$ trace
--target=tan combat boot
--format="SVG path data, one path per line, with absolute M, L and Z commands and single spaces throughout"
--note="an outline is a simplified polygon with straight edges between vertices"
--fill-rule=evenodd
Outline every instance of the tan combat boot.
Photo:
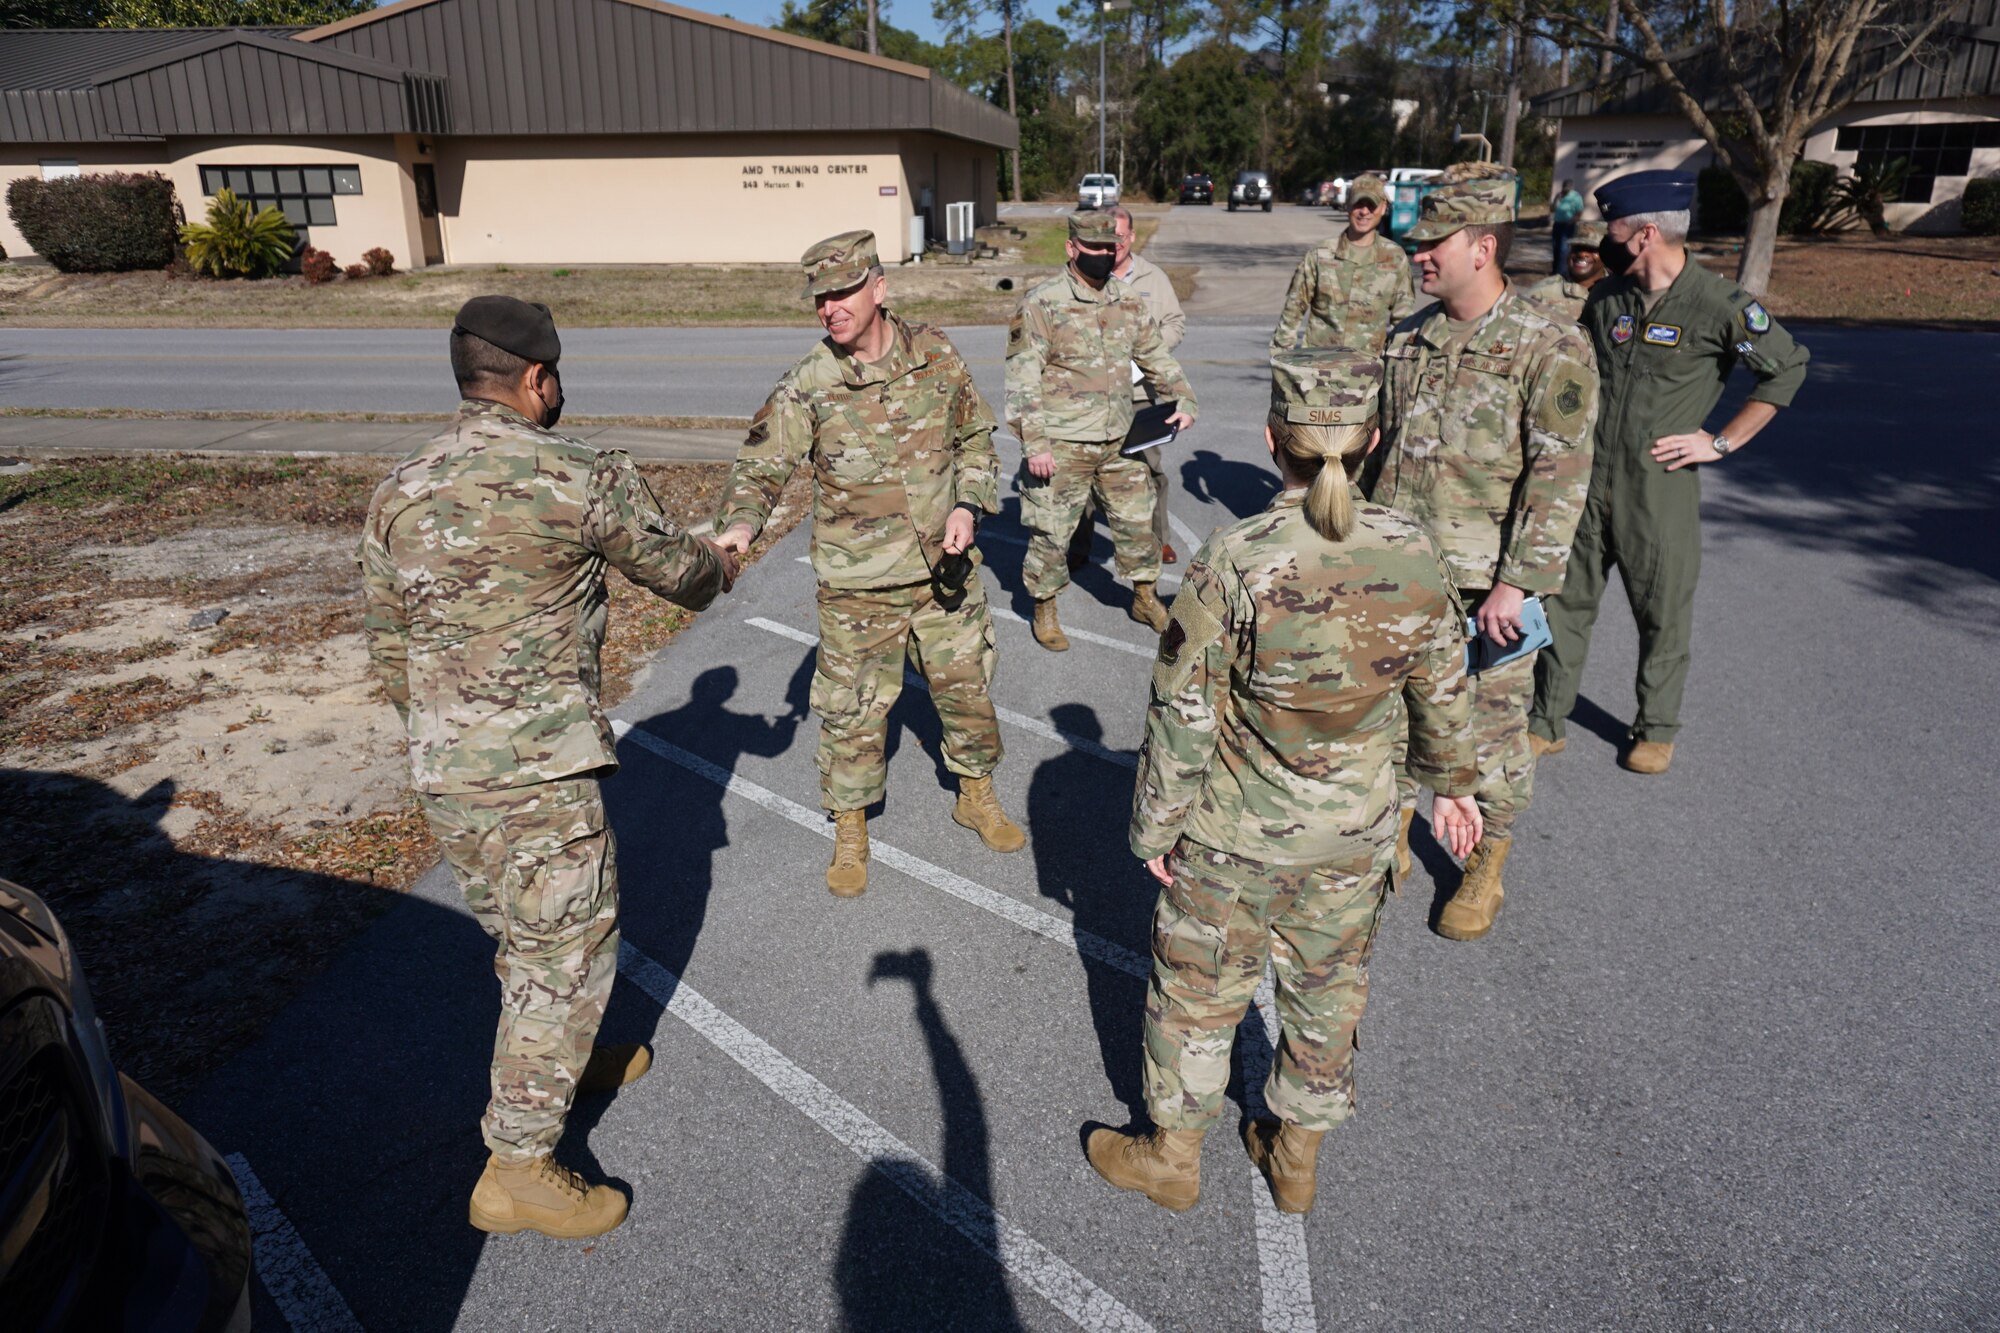
M 848 898 L 860 896 L 867 887 L 869 848 L 865 810 L 835 811 L 835 844 L 833 856 L 826 874 L 827 888 L 834 896 Z
M 1020 850 L 1025 844 L 1025 836 L 1022 830 L 1008 818 L 998 801 L 991 775 L 976 778 L 962 777 L 958 796 L 952 814 L 954 821 L 962 826 L 977 832 L 988 849 L 998 852 L 1009 853 Z
M 1032 627 L 1034 636 L 1037 642 L 1050 651 L 1066 651 L 1070 645 L 1057 617 L 1056 599 L 1049 598 L 1036 601 Z
M 1312 1210 L 1316 1188 L 1317 1156 L 1326 1131 L 1309 1130 L 1279 1119 L 1245 1121 L 1242 1127 L 1242 1137 L 1251 1160 L 1267 1181 L 1279 1212 L 1304 1215 Z
M 619 1226 L 627 1217 L 628 1201 L 622 1192 L 606 1184 L 591 1185 L 573 1171 L 556 1163 L 549 1155 L 514 1165 L 493 1156 L 473 1189 L 469 1211 L 470 1224 L 483 1231 L 508 1235 L 530 1229 L 555 1238 L 572 1239 L 601 1235 Z
M 1396 847 L 1396 868 L 1400 888 L 1400 880 L 1409 876 L 1413 869 L 1413 860 L 1410 848 L 1410 834 L 1416 811 L 1414 806 L 1405 806 L 1401 811 L 1399 817 L 1399 829 Z
M 1146 1134 L 1132 1134 L 1102 1127 L 1092 1132 L 1085 1143 L 1088 1160 L 1101 1177 L 1119 1189 L 1141 1192 L 1158 1205 L 1173 1211 L 1184 1211 L 1198 1202 L 1200 1183 L 1200 1152 L 1205 1130 L 1179 1131 L 1156 1129 Z
M 1532 756 L 1537 760 L 1545 755 L 1561 754 L 1566 746 L 1566 738 L 1551 740 L 1530 731 L 1529 742 Z
M 1168 622 L 1168 612 L 1156 595 L 1156 585 L 1152 583 L 1135 583 L 1133 599 L 1128 611 L 1129 616 L 1133 621 L 1147 625 L 1157 634 L 1165 632 Z
M 1459 941 L 1475 941 L 1489 932 L 1504 900 L 1501 873 L 1511 847 L 1511 838 L 1485 838 L 1479 843 L 1465 861 L 1463 878 L 1458 889 L 1441 911 L 1436 931 L 1446 938 Z
M 590 1054 L 585 1068 L 578 1080 L 577 1091 L 581 1094 L 595 1094 L 611 1091 L 637 1080 L 649 1071 L 652 1060 L 650 1052 L 643 1044 L 630 1043 L 595 1047 Z
M 1632 743 L 1620 760 L 1620 765 L 1629 771 L 1642 774 L 1653 775 L 1665 773 L 1670 767 L 1674 749 L 1674 743 L 1639 740 Z

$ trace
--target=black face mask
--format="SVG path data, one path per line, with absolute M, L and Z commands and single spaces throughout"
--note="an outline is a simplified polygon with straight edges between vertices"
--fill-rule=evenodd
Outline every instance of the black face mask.
M 1110 277 L 1116 265 L 1116 252 L 1107 252 L 1080 250 L 1074 262 L 1079 273 L 1087 279 L 1096 283 L 1102 283 Z
M 549 410 L 547 419 L 541 423 L 544 429 L 553 430 L 560 419 L 565 399 L 561 385 L 560 376 L 551 371 L 550 377 L 556 381 L 557 397 L 553 406 Z
M 1598 250 L 1599 260 L 1607 272 L 1614 276 L 1621 275 L 1628 271 L 1636 260 L 1636 256 L 1626 243 L 1613 239 L 1607 235 L 1600 243 Z

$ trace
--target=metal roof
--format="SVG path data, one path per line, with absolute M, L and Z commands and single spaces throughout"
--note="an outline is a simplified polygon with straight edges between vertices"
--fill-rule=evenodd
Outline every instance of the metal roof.
M 1900 50 L 1887 31 L 1855 54 L 1851 79 L 1860 103 L 2000 96 L 2000 0 L 1971 0 L 1964 19 L 1943 25 L 1931 41 L 1936 56 L 1911 58 L 1884 79 L 1881 72 Z M 1647 70 L 1632 70 L 1600 85 L 1593 79 L 1532 98 L 1530 106 L 1539 115 L 1554 117 L 1635 114 L 1679 114 L 1672 97 Z M 1706 104 L 1728 109 L 1719 59 L 1713 51 L 1688 50 L 1675 54 L 1673 62 L 1690 89 Z M 1776 97 L 1777 65 L 1769 61 L 1759 68 L 1750 93 L 1762 106 Z
M 542 0 L 404 0 L 303 34 L 300 40 L 442 74 L 448 81 L 454 134 L 580 134 L 928 130 L 1009 148 L 1019 141 L 1013 117 L 916 66 L 649 0 L 568 0 L 559 7 Z
M 1019 142 L 1014 117 L 919 67 L 650 0 L 405 0 L 315 29 L 0 30 L 0 142 L 62 143 L 206 134 L 273 136 L 402 132 L 501 135 L 866 131 L 927 131 L 1005 148 Z

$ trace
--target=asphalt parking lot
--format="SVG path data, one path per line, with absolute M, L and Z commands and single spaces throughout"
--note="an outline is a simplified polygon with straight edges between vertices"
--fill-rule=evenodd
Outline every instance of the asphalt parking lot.
M 259 1041 L 182 1108 L 259 1182 L 260 1325 L 320 1329 L 1248 1329 L 1975 1329 L 1999 1322 L 2000 1176 L 1992 1146 L 1995 1005 L 1993 657 L 2000 614 L 2000 470 L 1986 437 L 2000 337 L 1815 329 L 1813 373 L 1796 410 L 1706 478 L 1707 545 L 1685 735 L 1672 773 L 1641 779 L 1612 763 L 1633 669 L 1633 632 L 1617 596 L 1608 598 L 1567 753 L 1546 763 L 1511 862 L 1507 908 L 1488 940 L 1452 945 L 1426 928 L 1452 864 L 1420 835 L 1420 872 L 1385 918 L 1359 1060 L 1361 1114 L 1327 1141 L 1317 1211 L 1295 1224 L 1264 1207 L 1233 1131 L 1269 1046 L 1257 1013 L 1245 1023 L 1231 1115 L 1207 1144 L 1202 1204 L 1178 1216 L 1100 1184 L 1078 1147 L 1086 1124 L 1125 1124 L 1139 1105 L 1140 960 L 1153 893 L 1123 838 L 1151 650 L 1108 572 L 1108 541 L 1063 608 L 1077 646 L 1056 657 L 1028 637 L 1015 507 L 981 535 L 999 634 L 1003 801 L 1029 827 L 1029 848 L 1002 858 L 950 822 L 935 721 L 916 688 L 900 704 L 871 890 L 853 903 L 829 898 L 805 693 L 815 618 L 801 530 L 661 656 L 617 715 L 628 729 L 611 795 L 624 888 L 626 954 L 605 1037 L 654 1043 L 655 1073 L 574 1118 L 564 1156 L 630 1185 L 632 1220 L 595 1244 L 480 1235 L 465 1224 L 497 995 L 488 945 L 437 871 L 332 963 Z M 1266 320 L 1191 332 L 1187 360 L 1206 412 L 1175 458 L 1177 529 L 1189 544 L 1270 496 L 1260 437 Z M 766 334 L 726 407 L 694 352 L 666 383 L 702 405 L 647 410 L 751 411 L 793 335 Z M 966 339 L 984 388 L 998 391 L 997 330 Z

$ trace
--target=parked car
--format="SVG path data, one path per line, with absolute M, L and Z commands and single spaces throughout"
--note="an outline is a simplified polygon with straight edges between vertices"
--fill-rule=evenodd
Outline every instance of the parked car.
M 8 1329 L 201 1333 L 250 1329 L 251 1238 L 244 1205 L 230 1168 L 198 1133 L 114 1067 L 73 948 L 47 905 L 24 888 L 0 879 L 0 1243 L 0 1320 Z
M 1191 173 L 1184 177 L 1180 187 L 1179 202 L 1183 204 L 1195 204 L 1213 205 L 1214 186 L 1212 178 L 1204 173 Z
M 1420 219 L 1422 199 L 1438 186 L 1443 174 L 1440 169 L 1396 168 L 1389 174 L 1389 212 L 1385 225 L 1386 233 L 1407 252 L 1414 253 L 1417 245 L 1408 235 Z M 1518 217 L 1521 194 L 1521 181 L 1517 174 L 1507 178 L 1512 181 L 1515 213 Z
M 1084 175 L 1079 187 L 1079 209 L 1098 209 L 1111 207 L 1119 202 L 1119 180 L 1114 174 L 1092 174 Z
M 1262 171 L 1243 171 L 1236 175 L 1228 197 L 1228 209 L 1233 212 L 1239 207 L 1261 206 L 1264 211 L 1270 212 L 1273 205 L 1273 192 L 1268 174 Z

